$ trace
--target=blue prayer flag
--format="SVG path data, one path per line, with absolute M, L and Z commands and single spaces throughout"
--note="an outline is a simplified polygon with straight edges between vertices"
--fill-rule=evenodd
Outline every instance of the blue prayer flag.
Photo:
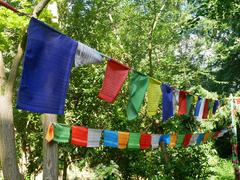
M 197 139 L 196 142 L 197 145 L 201 144 L 202 141 L 205 135 L 205 133 L 201 133 L 201 135 L 200 133 Z
M 217 99 L 214 103 L 213 110 L 213 114 L 215 114 L 220 104 L 218 100 Z
M 202 102 L 202 99 L 199 95 L 198 99 L 195 109 L 194 117 L 195 116 L 196 118 L 199 114 Z
M 77 42 L 40 21 L 32 17 L 28 29 L 27 44 L 23 62 L 23 70 L 22 77 L 17 99 L 17 108 L 34 112 L 45 113 L 60 114 L 64 114 L 64 109 L 67 87 L 68 89 L 69 77 L 77 47 Z
M 161 135 L 160 138 L 160 142 L 164 142 L 166 144 L 170 144 L 170 135 L 168 134 L 166 135 Z
M 104 130 L 104 146 L 107 146 L 117 148 L 118 146 L 118 132 L 116 131 Z
M 173 93 L 172 89 L 169 85 L 165 84 L 163 84 L 161 88 L 162 90 L 162 111 L 163 119 L 164 123 L 168 119 L 173 116 Z

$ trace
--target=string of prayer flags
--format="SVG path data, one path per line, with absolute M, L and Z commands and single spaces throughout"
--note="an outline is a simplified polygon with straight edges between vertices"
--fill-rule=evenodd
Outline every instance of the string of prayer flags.
M 141 133 L 134 133 L 130 132 L 129 140 L 128 144 L 128 148 L 135 148 L 139 149 L 140 147 L 140 143 L 139 145 L 141 135 L 139 134 Z
M 129 138 L 129 132 L 124 132 L 118 131 L 118 148 L 121 149 L 125 149 L 127 146 Z
M 175 147 L 176 145 L 177 139 L 177 135 L 175 134 L 171 134 L 170 137 L 170 142 L 169 147 Z
M 88 141 L 88 128 L 77 126 L 72 126 L 71 131 L 72 129 L 72 132 L 71 143 L 78 146 L 87 147 Z
M 107 102 L 112 103 L 115 101 L 124 83 L 127 78 L 129 70 L 129 67 L 126 66 L 120 63 L 115 60 L 109 60 L 107 63 L 107 65 L 105 73 L 105 78 L 104 78 L 102 86 L 98 96 L 101 99 Z
M 193 134 L 186 134 L 184 138 L 183 145 L 185 147 L 189 145 L 192 135 Z
M 151 137 L 151 145 L 153 149 L 155 149 L 159 147 L 160 137 L 162 135 L 158 134 L 152 134 Z
M 51 142 L 53 140 L 54 136 L 54 129 L 52 124 L 49 124 L 48 127 L 45 138 L 47 141 L 47 142 Z
M 118 132 L 116 131 L 104 130 L 104 146 L 112 147 L 117 148 L 118 146 Z
M 140 141 L 140 149 L 143 149 L 141 150 L 145 149 L 149 149 L 151 146 L 151 135 L 149 134 L 141 134 Z
M 185 115 L 187 112 L 187 101 L 186 100 L 187 96 L 187 92 L 186 91 L 182 91 L 182 89 L 179 93 L 179 105 L 178 114 L 181 115 Z
M 170 135 L 168 134 L 164 135 L 161 135 L 160 138 L 160 142 L 164 142 L 166 144 L 170 144 Z
M 101 138 L 102 130 L 96 129 L 88 128 L 88 138 L 87 147 L 98 147 L 100 146 L 100 142 Z
M 102 62 L 103 58 L 103 57 L 99 52 L 92 48 L 91 48 L 84 44 L 80 42 L 78 42 L 78 44 L 75 55 L 75 67 L 77 67 L 88 64 L 92 64 Z
M 147 94 L 148 98 L 147 110 L 147 114 L 150 116 L 152 116 L 156 114 L 158 107 L 161 95 L 160 82 L 157 80 L 150 77 L 149 80 L 148 90 Z
M 68 86 L 70 71 L 72 67 L 73 62 L 77 46 L 77 42 L 40 21 L 32 17 L 29 24 L 28 31 L 27 44 L 23 62 L 23 69 L 20 87 L 18 92 L 17 101 L 17 109 L 27 110 L 33 112 L 43 113 L 60 114 L 64 114 L 64 109 L 66 94 Z
M 184 141 L 184 139 L 185 135 L 179 134 L 178 133 L 177 138 L 176 147 L 181 147 Z
M 148 85 L 148 77 L 145 75 L 135 71 L 132 71 L 131 73 L 129 87 L 129 97 L 127 109 L 127 114 L 128 120 L 132 120 L 136 118 L 143 102 L 145 93 L 147 89 Z
M 54 136 L 53 141 L 64 143 L 68 143 L 70 138 L 70 127 L 68 125 L 57 123 L 53 123 L 54 131 Z
M 161 91 L 162 89 L 162 110 L 163 122 L 167 121 L 167 120 L 173 116 L 173 92 L 172 88 L 168 85 L 166 84 L 162 84 Z

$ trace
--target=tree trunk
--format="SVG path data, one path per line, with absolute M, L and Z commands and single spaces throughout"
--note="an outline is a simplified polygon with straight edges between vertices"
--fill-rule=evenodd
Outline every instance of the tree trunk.
M 44 136 L 43 137 L 43 158 L 44 156 L 43 163 L 43 179 L 46 180 L 57 180 L 58 178 L 58 148 L 57 144 L 52 142 L 50 143 L 48 143 L 45 139 L 46 134 L 49 123 L 50 124 L 54 122 L 57 122 L 57 116 L 52 114 L 45 114 L 41 115 L 41 120 L 42 120 Z
M 5 180 L 18 180 L 23 179 L 23 178 L 20 173 L 18 168 L 16 155 L 14 130 L 13 119 L 12 104 L 11 99 L 6 96 L 0 96 L 0 133 L 2 137 L 0 139 L 1 155 L 1 159 L 3 171 L 3 175 Z

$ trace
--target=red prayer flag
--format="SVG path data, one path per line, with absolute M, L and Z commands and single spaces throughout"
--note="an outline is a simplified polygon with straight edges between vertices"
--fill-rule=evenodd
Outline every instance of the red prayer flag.
M 205 99 L 204 110 L 203 109 L 203 114 L 202 118 L 205 119 L 207 119 L 209 110 L 208 106 L 209 104 L 209 100 L 207 99 Z
M 184 147 L 188 146 L 192 136 L 192 134 L 186 134 L 184 138 L 183 145 Z
M 221 130 L 220 130 L 216 132 L 215 132 L 213 136 L 212 135 L 212 139 L 214 139 L 218 138 L 218 136 L 221 132 Z
M 178 113 L 179 115 L 183 115 L 187 113 L 187 100 L 186 102 L 187 92 L 185 91 L 180 91 L 179 94 L 179 106 Z
M 107 67 L 105 73 L 105 77 L 103 82 L 102 87 L 99 93 L 98 98 L 99 98 L 106 101 L 110 103 L 112 103 L 114 102 L 122 87 L 122 86 L 126 79 L 128 75 L 129 69 L 130 68 L 114 60 L 109 60 L 107 63 Z
M 77 126 L 72 126 L 72 134 L 71 143 L 75 145 L 86 147 L 87 146 L 88 138 L 88 128 Z
M 141 134 L 140 143 L 140 149 L 149 149 L 151 146 L 151 135 L 149 134 Z

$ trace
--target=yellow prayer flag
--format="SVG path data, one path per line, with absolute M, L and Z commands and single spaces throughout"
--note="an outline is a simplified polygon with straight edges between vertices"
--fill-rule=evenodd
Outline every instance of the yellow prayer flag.
M 207 134 L 206 132 L 202 141 L 202 143 L 206 143 L 210 135 L 210 132 L 207 132 Z
M 176 146 L 177 136 L 176 134 L 172 134 L 171 136 L 170 134 L 170 142 L 169 147 L 175 147 Z
M 148 90 L 147 95 L 148 93 L 148 97 L 147 114 L 150 116 L 152 116 L 156 114 L 158 107 L 161 95 L 161 93 L 160 82 L 158 80 L 151 78 L 149 78 L 149 83 Z

